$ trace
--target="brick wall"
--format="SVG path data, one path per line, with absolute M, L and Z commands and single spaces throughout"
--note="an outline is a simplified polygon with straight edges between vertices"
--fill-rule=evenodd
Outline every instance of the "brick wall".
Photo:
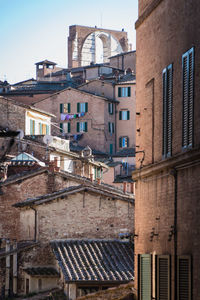
M 155 1 L 139 1 L 139 19 L 136 23 L 137 35 L 137 60 L 136 65 L 137 73 L 136 94 L 137 92 L 136 112 L 139 112 L 136 119 L 136 128 L 140 128 L 140 132 L 136 132 L 136 145 L 140 146 L 137 150 L 145 151 L 145 158 L 142 166 L 141 163 L 143 153 L 137 154 L 136 163 L 137 167 L 145 167 L 133 173 L 133 178 L 137 178 L 135 210 L 135 230 L 138 235 L 135 239 L 135 266 L 137 271 L 137 255 L 146 253 L 157 254 L 171 254 L 171 299 L 176 299 L 174 292 L 175 267 L 174 262 L 174 248 L 176 244 L 174 236 L 168 241 L 170 227 L 175 225 L 175 210 L 175 190 L 174 179 L 169 169 L 176 168 L 178 181 L 177 186 L 177 255 L 191 255 L 193 259 L 193 268 L 192 272 L 193 280 L 193 298 L 198 299 L 200 293 L 199 288 L 199 246 L 199 213 L 197 207 L 197 201 L 199 190 L 199 150 L 200 140 L 199 136 L 200 126 L 200 111 L 197 104 L 200 92 L 199 85 L 200 63 L 199 56 L 199 20 L 200 6 L 198 1 L 186 1 L 181 0 L 175 1 L 169 0 Z M 182 55 L 194 46 L 195 48 L 195 69 L 194 104 L 195 108 L 194 113 L 194 150 L 182 151 Z M 162 159 L 162 137 L 163 107 L 162 72 L 169 64 L 173 64 L 173 105 L 172 138 L 172 157 L 166 160 Z M 151 230 L 159 234 L 150 241 Z M 137 288 L 138 277 L 136 272 L 135 279 Z
M 133 232 L 133 205 L 127 202 L 120 200 L 112 200 L 112 198 L 105 197 L 85 192 L 86 193 L 77 193 L 61 199 L 61 198 L 36 207 L 38 218 L 38 240 L 43 242 L 54 239 L 65 238 L 117 238 L 121 229 L 129 232 Z M 32 228 L 31 232 L 34 232 L 34 220 L 33 222 L 34 217 L 30 209 L 22 209 L 20 219 L 20 231 L 23 232 L 23 238 L 28 239 L 30 238 L 30 232 L 29 227 Z
M 11 130 L 21 129 L 25 131 L 25 109 L 22 107 L 15 105 L 5 98 L 4 97 L 0 97 L 0 107 L 1 115 L 0 122 L 0 126 L 4 127 L 8 127 Z

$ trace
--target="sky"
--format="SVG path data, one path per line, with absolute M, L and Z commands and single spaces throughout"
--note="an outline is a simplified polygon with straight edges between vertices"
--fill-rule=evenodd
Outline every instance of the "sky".
M 138 11 L 137 0 L 99 0 L 101 1 L 90 0 L 0 0 L 0 80 L 7 80 L 10 84 L 31 78 L 35 78 L 35 63 L 45 59 L 52 61 L 57 63 L 59 67 L 67 68 L 67 45 L 68 29 L 70 25 L 96 26 L 105 29 L 124 30 L 128 32 L 129 43 L 132 43 L 132 49 L 136 49 L 134 24 L 137 18 Z

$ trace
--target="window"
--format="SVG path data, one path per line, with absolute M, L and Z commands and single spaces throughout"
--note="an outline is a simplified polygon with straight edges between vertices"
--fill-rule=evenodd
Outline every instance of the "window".
M 138 256 L 138 279 L 139 299 L 142 300 L 158 299 L 163 300 L 170 300 L 171 293 L 170 286 L 170 276 L 171 270 L 170 259 L 170 255 L 160 255 L 156 256 L 156 260 L 154 264 L 153 257 L 151 254 L 142 254 Z M 179 298 L 179 300 L 184 299 L 190 299 L 188 298 Z
M 47 134 L 48 136 L 49 132 L 49 125 L 44 124 L 40 123 L 39 124 L 39 134 L 42 135 L 46 135 Z
M 77 112 L 79 113 L 84 112 L 88 112 L 88 103 L 84 102 L 86 103 L 77 103 Z
M 119 140 L 119 147 L 121 148 L 125 148 L 129 147 L 129 138 L 127 137 L 120 137 Z
M 35 133 L 35 120 L 30 119 L 30 135 L 34 135 Z
M 183 148 L 192 147 L 193 145 L 193 109 L 194 87 L 194 48 L 192 48 L 182 56 L 182 62 L 183 84 L 183 89 L 182 120 L 182 146 Z
M 108 103 L 108 110 L 109 114 L 113 114 L 113 103 Z
M 109 122 L 108 125 L 109 133 L 112 133 L 110 134 L 114 133 L 114 123 Z
M 71 109 L 71 107 L 70 103 L 66 103 L 62 104 L 61 102 L 60 107 L 60 113 L 70 113 Z
M 178 296 L 177 299 L 180 300 L 184 299 L 191 300 L 191 257 L 189 256 L 178 256 L 178 268 L 177 273 L 178 277 L 177 288 L 177 292 Z
M 66 133 L 70 133 L 71 131 L 71 124 L 72 123 L 68 122 L 63 124 L 64 128 L 64 132 Z
M 171 63 L 168 67 L 163 70 L 163 142 L 162 151 L 163 157 L 167 157 L 171 156 L 172 150 L 172 108 L 173 88 L 173 72 L 172 65 Z
M 87 132 L 87 122 L 77 122 L 77 132 Z
M 119 120 L 129 120 L 130 118 L 130 111 L 126 110 L 121 110 L 123 111 L 119 111 Z
M 118 87 L 118 97 L 130 97 L 131 95 L 131 88 L 129 87 Z

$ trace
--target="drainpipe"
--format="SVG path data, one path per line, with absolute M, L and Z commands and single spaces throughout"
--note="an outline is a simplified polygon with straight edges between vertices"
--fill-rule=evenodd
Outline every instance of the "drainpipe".
M 31 207 L 30 207 L 33 211 L 34 209 L 35 215 L 35 219 L 34 234 L 34 242 L 38 241 L 37 240 L 37 210 L 35 208 Z
M 10 255 L 8 255 L 10 254 L 6 255 L 6 271 L 5 286 L 5 296 L 9 297 L 7 296 L 9 296 L 10 286 Z M 10 250 L 10 241 L 8 238 L 6 241 L 6 252 L 9 252 Z
M 17 243 L 15 239 L 13 246 L 13 250 L 16 250 L 16 252 L 14 252 L 13 257 L 13 294 L 16 295 L 17 293 Z
M 177 170 L 174 168 L 171 172 L 171 174 L 174 178 L 174 284 L 174 299 L 176 299 L 177 293 L 177 209 L 178 191 L 178 183 L 177 176 L 178 178 Z

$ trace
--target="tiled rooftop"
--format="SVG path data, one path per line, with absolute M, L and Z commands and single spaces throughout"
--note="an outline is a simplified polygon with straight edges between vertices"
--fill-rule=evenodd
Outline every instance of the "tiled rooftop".
M 120 282 L 125 282 L 133 280 L 134 272 L 134 252 L 132 243 L 118 240 L 99 240 L 96 239 L 92 240 L 57 240 L 51 242 L 51 246 L 65 279 L 67 282 L 78 281 L 100 281 L 107 282 L 111 281 Z

